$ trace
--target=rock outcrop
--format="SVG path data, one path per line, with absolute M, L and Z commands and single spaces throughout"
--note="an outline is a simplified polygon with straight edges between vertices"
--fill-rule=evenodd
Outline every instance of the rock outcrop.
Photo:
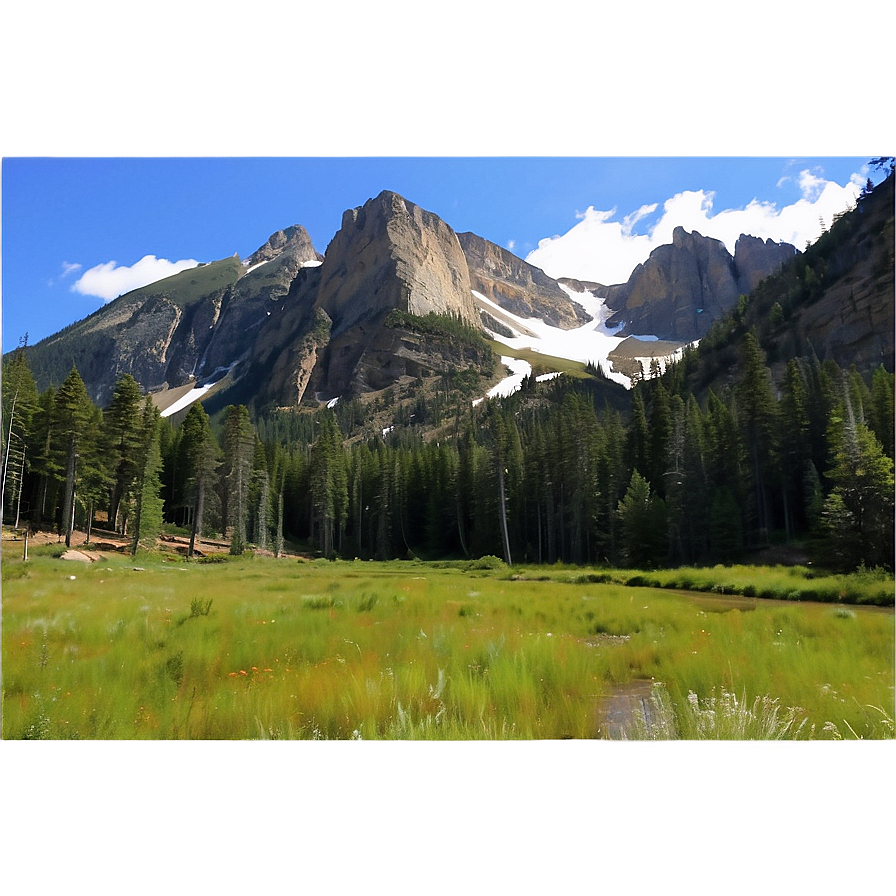
M 252 268 L 258 265 L 276 258 L 282 254 L 287 253 L 303 261 L 322 261 L 323 257 L 314 248 L 305 228 L 299 225 L 294 225 L 285 229 L 274 232 L 265 243 L 244 261 L 244 265 L 248 268 Z
M 297 224 L 284 230 L 277 231 L 243 263 L 243 273 L 224 298 L 219 318 L 213 325 L 213 332 L 195 374 L 200 377 L 211 375 L 217 370 L 228 367 L 246 354 L 250 339 L 274 312 L 277 307 L 285 298 L 302 270 L 309 265 L 318 266 L 323 257 L 315 250 L 305 229 Z
M 657 247 L 645 262 L 636 267 L 626 284 L 606 287 L 606 302 L 615 312 L 607 321 L 609 326 L 624 325 L 620 335 L 653 335 L 666 340 L 691 342 L 705 335 L 713 321 L 735 306 L 740 295 L 748 293 L 760 280 L 779 269 L 783 262 L 795 254 L 794 247 L 750 237 L 740 237 L 740 266 L 721 241 L 678 227 L 673 231 L 673 243 Z
M 501 247 L 470 232 L 457 234 L 467 262 L 472 288 L 517 316 L 526 319 L 539 319 L 561 329 L 573 329 L 588 322 L 590 317 L 581 306 L 572 301 L 556 281 L 549 277 L 540 269 L 531 265 Z
M 777 271 L 797 254 L 796 248 L 789 243 L 779 243 L 769 239 L 763 240 L 757 237 L 741 234 L 735 245 L 734 266 L 741 295 L 748 294 L 764 279 Z

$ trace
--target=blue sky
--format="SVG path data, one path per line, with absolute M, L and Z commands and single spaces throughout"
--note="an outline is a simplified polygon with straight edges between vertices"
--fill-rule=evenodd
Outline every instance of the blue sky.
M 76 15 L 46 16 L 39 7 L 17 6 L 5 17 L 6 34 L 39 36 L 39 44 L 11 38 L 0 55 L 2 190 L 2 349 L 12 348 L 26 330 L 32 343 L 98 308 L 104 299 L 71 289 L 90 270 L 111 289 L 110 269 L 130 268 L 148 256 L 173 262 L 248 255 L 274 230 L 297 222 L 307 227 L 318 250 L 324 251 L 346 210 L 389 188 L 441 216 L 457 231 L 471 230 L 525 257 L 554 236 L 532 259 L 552 275 L 616 281 L 675 224 L 707 231 L 706 221 L 757 202 L 780 213 L 816 188 L 800 174 L 836 183 L 842 193 L 826 198 L 840 211 L 850 179 L 871 156 L 894 153 L 892 119 L 875 99 L 875 85 L 890 79 L 887 54 L 862 53 L 862 66 L 836 65 L 847 47 L 861 47 L 855 21 L 833 28 L 829 18 L 762 0 L 731 28 L 708 3 L 648 4 L 631 13 L 613 6 L 564 2 L 525 16 L 513 4 L 460 0 L 433 23 L 392 0 L 376 5 L 270 5 L 257 14 L 211 17 L 202 8 L 161 0 L 151 15 L 110 17 L 103 6 L 87 0 Z M 871 0 L 862 7 L 862 21 L 892 21 L 892 4 Z

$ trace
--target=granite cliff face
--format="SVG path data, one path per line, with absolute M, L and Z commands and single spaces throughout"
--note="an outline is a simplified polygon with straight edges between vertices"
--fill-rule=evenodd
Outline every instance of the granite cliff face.
M 278 406 L 289 406 L 385 388 L 400 379 L 446 368 L 446 348 L 397 326 L 389 315 L 395 311 L 421 317 L 431 313 L 455 317 L 474 329 L 479 328 L 466 260 L 454 231 L 436 215 L 387 190 L 359 207 L 344 212 L 341 229 L 333 236 L 319 269 L 302 269 L 284 298 L 260 326 L 249 355 L 253 360 L 246 375 L 262 384 L 268 400 Z
M 341 228 L 328 246 L 321 270 L 321 281 L 316 304 L 327 312 L 333 321 L 335 333 L 342 332 L 358 321 L 395 309 L 422 316 L 431 313 L 455 315 L 473 326 L 477 325 L 466 261 L 455 233 L 444 221 L 392 192 L 386 190 L 360 207 L 344 212 Z
M 606 288 L 607 303 L 615 312 L 607 321 L 610 326 L 625 324 L 619 335 L 654 335 L 671 341 L 690 342 L 704 336 L 713 321 L 735 306 L 740 295 L 747 293 L 762 279 L 775 271 L 797 251 L 792 246 L 742 236 L 738 241 L 735 256 L 730 255 L 722 241 L 676 227 L 673 233 L 673 243 L 657 247 L 645 262 L 637 266 L 626 284 Z
M 471 285 L 473 289 L 519 317 L 527 319 L 536 318 L 562 329 L 573 329 L 586 323 L 591 319 L 581 306 L 571 300 L 566 292 L 540 269 L 531 265 L 504 249 L 470 232 L 457 234 L 468 265 Z

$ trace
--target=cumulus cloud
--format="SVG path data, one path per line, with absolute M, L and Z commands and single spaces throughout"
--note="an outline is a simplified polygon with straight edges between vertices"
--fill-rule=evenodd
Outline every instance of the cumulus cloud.
M 174 262 L 151 255 L 147 255 L 131 266 L 121 266 L 115 261 L 99 264 L 87 270 L 71 287 L 72 291 L 85 295 L 99 297 L 105 301 L 109 301 L 127 292 L 197 266 L 199 262 L 192 259 L 179 260 Z M 77 270 L 82 266 L 76 265 Z
M 854 175 L 848 184 L 841 186 L 805 169 L 796 177 L 802 197 L 792 204 L 779 209 L 775 203 L 755 199 L 743 208 L 713 211 L 714 192 L 702 190 L 681 192 L 664 201 L 659 219 L 643 233 L 634 233 L 636 225 L 657 210 L 659 204 L 645 205 L 617 221 L 617 208 L 602 211 L 589 207 L 574 227 L 565 234 L 542 240 L 525 259 L 554 278 L 569 277 L 611 285 L 626 282 L 634 268 L 645 260 L 656 247 L 671 242 L 674 229 L 679 226 L 721 240 L 732 254 L 738 237 L 743 233 L 792 244 L 801 250 L 821 234 L 822 226 L 829 227 L 834 217 L 853 205 L 864 183 L 859 175 Z

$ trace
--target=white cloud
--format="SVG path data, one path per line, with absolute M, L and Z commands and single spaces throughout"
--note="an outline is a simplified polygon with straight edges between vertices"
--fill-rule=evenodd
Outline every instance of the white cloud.
M 618 210 L 600 211 L 591 207 L 583 214 L 576 213 L 580 221 L 565 234 L 542 240 L 525 259 L 555 278 L 568 277 L 608 284 L 625 283 L 633 269 L 645 260 L 656 247 L 670 242 L 676 226 L 721 240 L 732 254 L 739 235 L 743 233 L 792 244 L 801 250 L 820 235 L 822 225 L 829 227 L 835 214 L 841 213 L 853 204 L 863 185 L 862 177 L 856 174 L 844 187 L 804 169 L 797 176 L 802 198 L 779 210 L 774 203 L 754 199 L 746 207 L 713 212 L 714 192 L 701 190 L 681 192 L 664 201 L 660 218 L 645 234 L 635 234 L 633 230 L 638 221 L 655 212 L 658 204 L 644 206 L 624 217 L 621 222 L 613 220 Z
M 72 286 L 72 290 L 84 295 L 95 296 L 107 302 L 122 294 L 197 266 L 198 262 L 192 259 L 181 260 L 174 262 L 151 255 L 147 255 L 131 266 L 119 266 L 115 260 L 97 265 L 87 270 Z
M 64 278 L 78 272 L 82 269 L 82 265 L 78 263 L 70 263 L 63 261 L 62 266 L 63 271 L 61 276 Z
M 514 250 L 516 245 L 516 241 L 514 239 L 510 239 L 507 243 L 507 248 L 510 252 Z

